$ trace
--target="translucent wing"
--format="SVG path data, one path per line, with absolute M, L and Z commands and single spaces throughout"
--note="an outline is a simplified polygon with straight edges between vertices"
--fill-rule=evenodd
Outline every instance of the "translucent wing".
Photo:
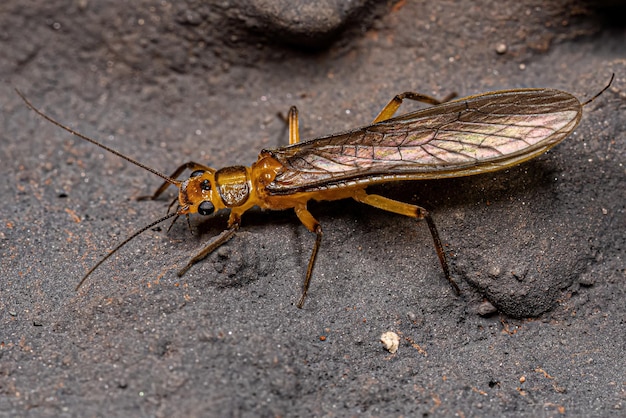
M 415 180 L 463 176 L 497 170 L 523 162 L 545 152 L 568 136 L 579 122 L 582 114 L 582 105 L 574 96 L 562 91 L 547 89 L 521 89 L 495 92 L 464 98 L 403 115 L 369 126 L 292 145 L 267 152 L 283 166 L 282 170 L 266 188 L 271 194 L 287 194 L 299 191 L 313 191 L 358 184 L 370 184 L 396 180 Z

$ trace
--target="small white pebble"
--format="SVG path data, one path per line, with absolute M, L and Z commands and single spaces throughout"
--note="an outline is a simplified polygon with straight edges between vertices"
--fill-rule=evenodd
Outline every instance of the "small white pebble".
M 389 331 L 382 334 L 380 340 L 386 350 L 387 350 L 392 354 L 396 353 L 399 347 L 400 337 L 394 332 Z

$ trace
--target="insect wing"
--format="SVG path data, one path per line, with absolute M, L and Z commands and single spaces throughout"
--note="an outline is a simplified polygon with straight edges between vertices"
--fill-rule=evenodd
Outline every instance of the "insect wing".
M 272 194 L 286 194 L 298 191 L 313 191 L 359 183 L 370 184 L 396 180 L 415 180 L 463 176 L 497 170 L 520 163 L 543 153 L 569 135 L 577 125 L 582 115 L 582 104 L 570 93 L 549 89 L 524 89 L 494 92 L 465 98 L 409 113 L 369 126 L 335 135 L 323 137 L 271 151 L 271 155 L 282 164 L 283 169 L 266 189 Z

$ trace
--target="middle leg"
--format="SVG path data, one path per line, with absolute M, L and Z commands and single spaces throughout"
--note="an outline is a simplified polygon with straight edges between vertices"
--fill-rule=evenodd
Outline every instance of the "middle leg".
M 316 240 L 309 260 L 301 297 L 297 304 L 297 308 L 302 308 L 308 291 L 315 261 L 320 245 L 323 233 L 321 226 L 319 223 L 306 208 L 306 204 L 295 207 L 295 213 L 304 226 L 310 231 L 316 234 Z

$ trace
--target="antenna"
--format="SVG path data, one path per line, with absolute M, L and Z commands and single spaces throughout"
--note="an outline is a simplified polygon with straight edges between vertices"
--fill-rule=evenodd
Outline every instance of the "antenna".
M 110 250 L 108 254 L 98 261 L 83 277 L 74 290 L 77 291 L 91 274 L 94 271 L 104 262 L 121 248 L 133 239 L 142 233 L 156 225 L 166 220 L 175 216 L 179 216 L 179 212 L 173 212 L 151 223 L 135 232 L 111 250 Z
M 17 89 L 15 89 L 16 93 L 19 95 L 29 108 L 53 124 L 76 136 L 97 146 L 115 155 L 160 177 L 171 184 L 179 186 L 181 182 L 164 174 L 117 151 L 104 145 L 97 141 L 84 135 L 57 121 L 40 110 L 30 103 L 30 101 Z
M 608 89 L 611 85 L 615 77 L 615 73 L 612 73 L 611 79 L 610 80 L 608 84 L 598 93 L 591 98 L 582 103 L 582 106 L 584 106 L 592 102 L 596 99 Z

